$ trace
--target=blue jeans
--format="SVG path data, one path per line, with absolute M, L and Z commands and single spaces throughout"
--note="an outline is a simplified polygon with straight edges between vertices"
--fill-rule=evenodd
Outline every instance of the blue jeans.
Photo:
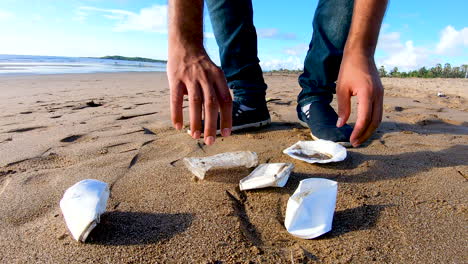
M 251 0 L 206 0 L 214 33 L 219 49 L 222 69 L 226 77 L 229 88 L 233 90 L 234 96 L 250 100 L 264 100 L 267 87 L 264 81 L 257 54 L 257 36 L 253 21 L 253 12 Z M 331 102 L 336 87 L 335 83 L 337 79 L 345 45 L 350 27 L 353 10 L 354 0 L 319 0 L 313 21 L 313 27 L 314 31 L 304 63 L 304 71 L 299 78 L 299 83 L 302 89 L 298 97 L 298 103 L 301 105 L 319 100 L 326 100 Z

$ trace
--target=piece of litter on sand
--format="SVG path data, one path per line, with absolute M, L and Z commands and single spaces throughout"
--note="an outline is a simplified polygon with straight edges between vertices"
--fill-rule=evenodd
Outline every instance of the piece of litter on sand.
M 336 204 L 337 190 L 337 182 L 328 179 L 310 178 L 301 181 L 298 187 L 292 196 L 288 199 L 284 224 L 288 232 L 294 236 L 305 239 L 310 239 L 315 238 L 330 231 L 332 228 L 332 222 Z
M 100 221 L 100 216 L 105 212 L 108 198 L 109 198 L 109 187 L 107 183 L 91 179 L 87 179 L 77 183 L 65 191 L 64 195 L 60 202 L 60 206 L 67 226 L 74 239 L 81 242 L 85 242 L 89 234 Z
M 317 140 L 313 141 L 299 141 L 292 146 L 284 150 L 283 153 L 288 155 L 293 158 L 304 161 L 310 163 L 323 163 L 338 162 L 343 160 L 346 158 L 347 154 L 346 148 L 339 144 L 331 141 L 323 140 Z
M 256 152 L 246 151 L 239 151 L 237 152 L 231 152 L 223 153 L 208 157 L 198 157 L 184 158 L 184 163 L 189 170 L 200 179 L 204 179 L 205 175 L 207 171 L 213 168 L 225 168 L 244 167 L 249 168 L 257 166 L 258 162 L 258 158 Z
M 444 93 L 440 92 L 438 92 L 437 95 L 439 97 L 446 97 L 446 95 Z
M 239 186 L 241 190 L 246 190 L 262 188 L 271 187 L 283 187 L 285 186 L 292 171 L 294 167 L 294 165 L 290 163 L 268 163 L 259 165 L 250 175 L 240 180 Z

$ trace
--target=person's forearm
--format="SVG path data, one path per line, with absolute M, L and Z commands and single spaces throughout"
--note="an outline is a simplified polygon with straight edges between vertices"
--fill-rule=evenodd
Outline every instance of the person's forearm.
M 385 12 L 387 6 L 388 0 L 355 0 L 351 27 L 346 44 L 345 51 L 358 52 L 366 55 L 370 57 L 374 57 L 375 48 L 377 44 L 379 32 Z
M 169 0 L 169 56 L 178 54 L 185 51 L 194 54 L 204 52 L 203 43 L 203 0 Z

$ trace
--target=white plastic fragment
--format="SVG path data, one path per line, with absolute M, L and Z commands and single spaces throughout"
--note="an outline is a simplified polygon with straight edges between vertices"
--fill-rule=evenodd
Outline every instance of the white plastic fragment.
M 310 163 L 323 163 L 338 162 L 343 160 L 346 158 L 347 154 L 346 148 L 339 144 L 331 141 L 323 140 L 317 140 L 313 141 L 300 141 L 289 147 L 282 152 L 293 158 L 304 161 Z
M 77 183 L 65 191 L 64 195 L 60 202 L 60 206 L 67 226 L 73 237 L 76 241 L 84 242 L 93 228 L 100 222 L 100 216 L 105 212 L 108 198 L 109 198 L 109 188 L 107 183 L 91 179 L 87 179 Z
M 336 203 L 337 189 L 337 182 L 326 179 L 314 178 L 309 178 L 301 181 L 298 187 L 292 196 L 288 200 L 285 219 L 285 226 L 288 232 L 294 236 L 305 239 L 310 239 L 315 238 L 330 231 L 332 227 L 332 222 Z
M 200 179 L 204 179 L 206 172 L 212 168 L 225 168 L 244 167 L 249 168 L 257 166 L 258 162 L 258 158 L 256 152 L 246 151 L 239 151 L 237 152 L 231 152 L 223 153 L 208 157 L 204 157 L 198 158 L 194 157 L 190 158 L 184 158 L 184 163 L 189 170 Z
M 294 167 L 294 165 L 290 163 L 268 163 L 259 165 L 250 175 L 246 177 L 241 180 L 239 185 L 241 190 L 247 190 L 260 188 L 273 187 L 284 187 Z

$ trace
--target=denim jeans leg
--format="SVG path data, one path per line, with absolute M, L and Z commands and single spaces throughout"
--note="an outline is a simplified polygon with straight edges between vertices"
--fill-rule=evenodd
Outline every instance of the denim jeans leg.
M 319 100 L 331 102 L 336 91 L 336 84 L 344 49 L 351 24 L 353 10 L 354 0 L 319 0 L 313 21 L 313 34 L 305 60 L 304 65 L 304 71 L 299 78 L 299 83 L 302 88 L 302 90 L 298 97 L 298 104 L 302 105 Z
M 264 100 L 267 87 L 264 81 L 257 53 L 257 36 L 253 21 L 253 10 L 251 0 L 206 0 L 207 5 L 215 37 L 219 48 L 221 63 L 221 67 L 227 80 L 229 88 L 233 90 L 235 98 L 240 98 L 250 100 Z

